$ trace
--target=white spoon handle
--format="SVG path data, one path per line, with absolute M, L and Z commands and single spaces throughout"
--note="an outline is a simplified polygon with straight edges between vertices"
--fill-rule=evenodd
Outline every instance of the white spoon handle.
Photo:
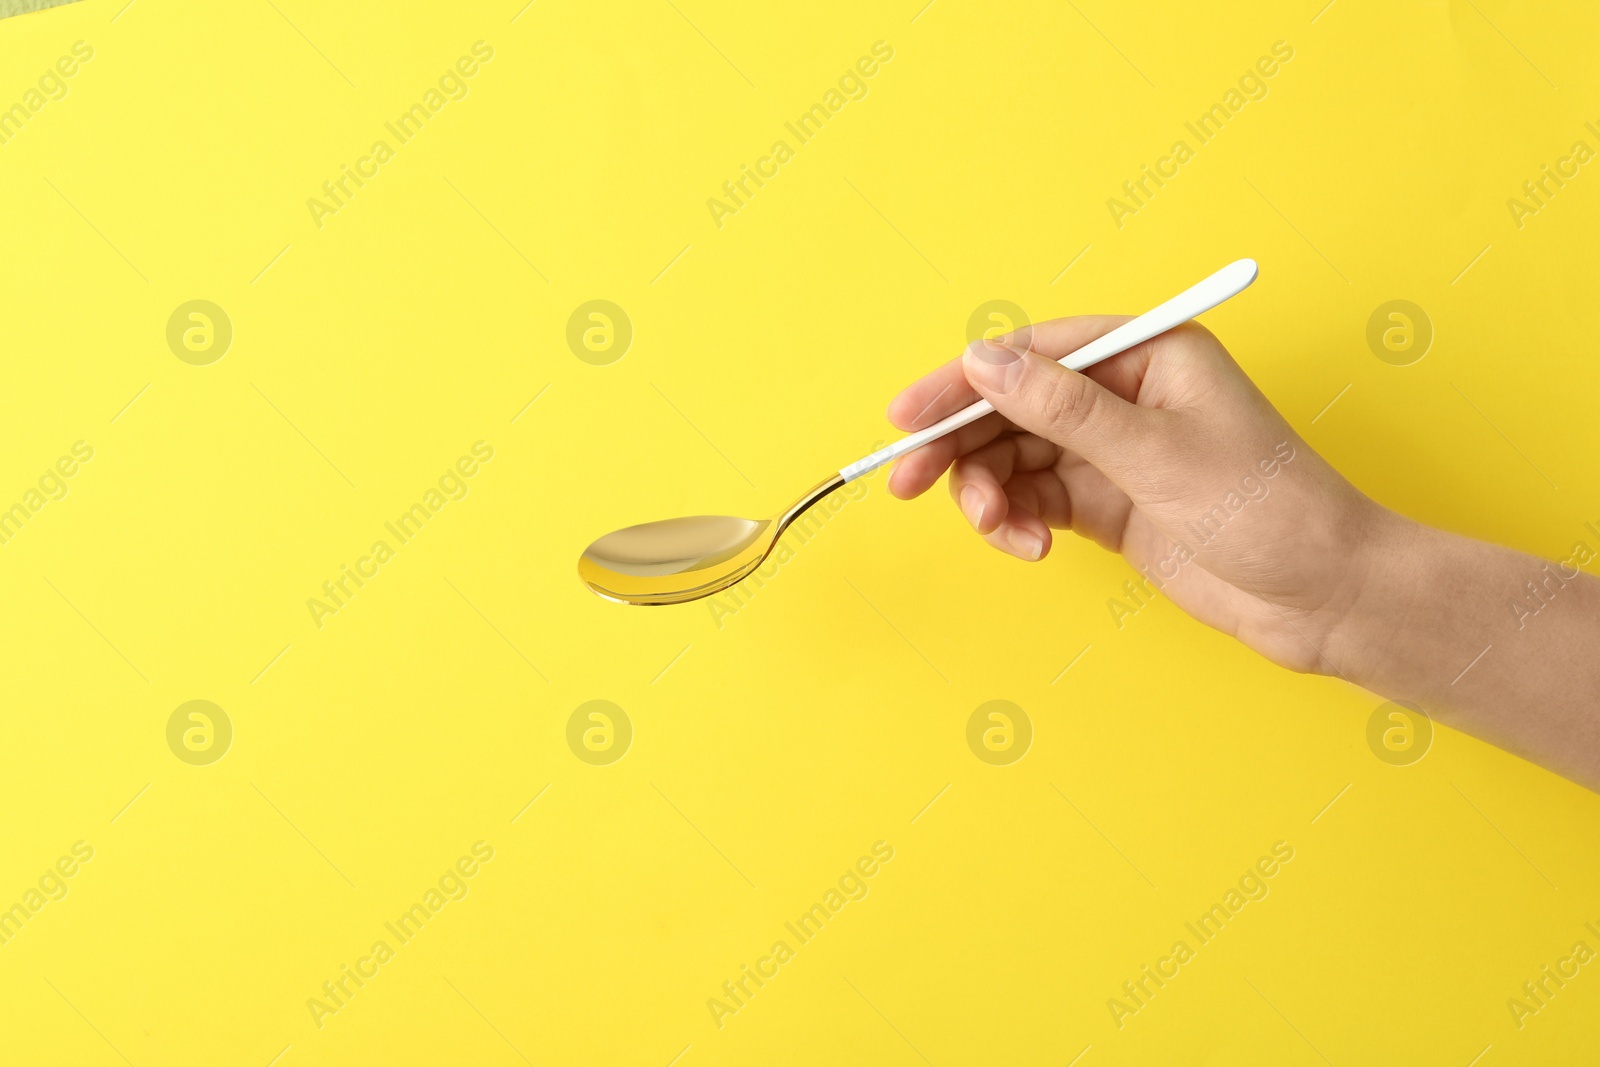
M 1164 303 L 1129 321 L 1059 360 L 1067 368 L 1079 371 L 1176 327 L 1238 294 L 1255 280 L 1259 268 L 1253 259 L 1242 259 L 1232 263 Z M 841 469 L 840 474 L 845 482 L 850 482 L 901 456 L 925 445 L 996 410 L 987 400 L 981 400 L 933 425 L 905 437 Z

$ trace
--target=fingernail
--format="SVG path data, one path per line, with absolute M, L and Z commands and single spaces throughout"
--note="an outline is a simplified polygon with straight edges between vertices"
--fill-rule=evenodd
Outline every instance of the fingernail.
M 976 529 L 980 530 L 986 506 L 982 493 L 976 486 L 968 485 L 961 490 L 960 497 L 960 503 L 961 509 L 971 525 Z
M 1009 392 L 1020 378 L 1023 367 L 1021 352 L 1013 348 L 990 341 L 978 341 L 968 347 L 964 361 L 964 370 L 971 384 L 989 391 L 1003 393 Z
M 1012 548 L 1024 558 L 1030 561 L 1036 561 L 1040 559 L 1043 553 L 1043 540 L 1037 534 L 1021 529 L 1015 529 L 1009 532 L 1007 539 Z

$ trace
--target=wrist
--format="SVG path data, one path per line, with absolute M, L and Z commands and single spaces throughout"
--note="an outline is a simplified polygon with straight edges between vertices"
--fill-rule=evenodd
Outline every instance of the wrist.
M 1345 566 L 1345 592 L 1341 600 L 1342 609 L 1328 630 L 1321 673 L 1337 676 L 1368 689 L 1384 688 L 1395 672 L 1395 667 L 1408 661 L 1407 649 L 1427 624 L 1426 617 L 1438 602 L 1438 590 L 1430 575 L 1441 554 L 1441 533 L 1368 500 L 1358 536 L 1354 536 Z

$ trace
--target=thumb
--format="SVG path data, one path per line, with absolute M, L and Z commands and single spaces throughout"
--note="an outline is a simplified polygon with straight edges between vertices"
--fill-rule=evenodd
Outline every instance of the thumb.
M 1025 430 L 1076 453 L 1127 490 L 1130 477 L 1138 484 L 1148 480 L 1137 469 L 1153 457 L 1157 436 L 1153 431 L 1161 413 L 1131 404 L 1084 375 L 1036 353 L 993 341 L 978 341 L 966 348 L 962 368 L 969 383 L 1005 417 Z

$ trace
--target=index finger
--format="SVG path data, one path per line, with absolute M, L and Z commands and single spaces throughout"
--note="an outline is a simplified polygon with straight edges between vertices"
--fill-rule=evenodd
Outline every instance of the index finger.
M 887 418 L 899 430 L 913 432 L 927 427 L 954 412 L 978 400 L 979 396 L 967 381 L 962 368 L 962 358 L 958 356 L 910 385 L 892 400 L 887 410 Z

